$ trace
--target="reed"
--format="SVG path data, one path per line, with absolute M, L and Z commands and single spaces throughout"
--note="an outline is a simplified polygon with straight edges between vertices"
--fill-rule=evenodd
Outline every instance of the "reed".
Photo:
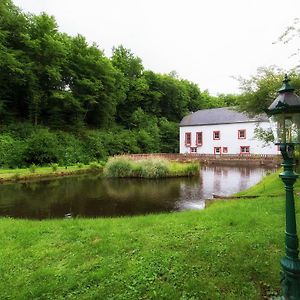
M 199 174 L 199 164 L 195 163 L 184 163 L 172 162 L 165 159 L 158 158 L 154 158 L 135 161 L 131 159 L 120 157 L 110 158 L 107 163 L 104 169 L 104 175 L 107 177 L 124 177 L 131 178 L 129 177 L 142 178 L 165 178 L 169 177 L 190 176 L 194 176 Z

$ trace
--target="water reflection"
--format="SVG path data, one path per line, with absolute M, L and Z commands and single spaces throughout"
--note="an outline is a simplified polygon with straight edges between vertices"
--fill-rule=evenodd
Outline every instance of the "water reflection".
M 203 166 L 200 172 L 200 175 L 197 183 L 187 185 L 187 182 L 182 182 L 180 189 L 180 197 L 176 204 L 176 209 L 180 210 L 191 209 L 203 209 L 205 206 L 205 199 L 211 199 L 214 193 L 216 195 L 228 196 L 248 188 L 260 181 L 267 171 L 275 171 L 275 169 L 269 169 L 253 167 L 239 167 L 217 166 Z
M 115 216 L 133 215 L 191 209 L 204 209 L 206 199 L 212 198 L 212 194 L 229 195 L 244 189 L 258 182 L 267 171 L 262 168 L 209 166 L 201 169 L 199 177 L 191 178 L 179 178 L 156 180 L 130 179 L 105 179 L 98 176 L 89 175 L 47 180 L 40 182 L 32 182 L 0 185 L 0 215 L 21 218 L 38 219 L 72 217 L 80 216 L 84 217 Z

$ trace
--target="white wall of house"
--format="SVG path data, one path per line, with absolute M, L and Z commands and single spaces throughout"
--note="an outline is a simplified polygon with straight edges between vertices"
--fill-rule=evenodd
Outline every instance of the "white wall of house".
M 272 143 L 266 146 L 263 141 L 255 139 L 254 134 L 254 129 L 256 128 L 257 122 L 246 122 L 244 123 L 220 124 L 209 125 L 187 126 L 180 127 L 180 153 L 189 153 L 194 152 L 201 154 L 242 154 L 240 153 L 248 154 L 248 150 L 250 154 L 280 154 L 277 148 L 277 146 Z M 196 132 L 202 132 L 202 145 L 196 145 Z M 191 132 L 191 144 L 186 146 L 186 133 Z M 260 122 L 259 126 L 264 129 L 270 128 L 269 122 Z M 214 133 L 219 131 L 219 139 L 214 139 Z M 245 138 L 239 138 L 239 129 L 241 134 L 245 133 Z

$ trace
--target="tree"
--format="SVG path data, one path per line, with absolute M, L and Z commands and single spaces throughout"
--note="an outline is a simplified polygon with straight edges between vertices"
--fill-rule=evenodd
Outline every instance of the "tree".
M 160 91 L 162 95 L 160 99 L 160 108 L 161 112 L 160 116 L 166 117 L 169 120 L 176 122 L 180 121 L 184 115 L 188 114 L 189 110 L 188 109 L 188 105 L 190 98 L 188 90 L 184 81 L 179 80 L 168 75 L 160 75 Z
M 143 99 L 140 105 L 145 112 L 151 114 L 155 114 L 153 115 L 160 116 L 161 114 L 161 109 L 160 104 L 163 93 L 161 89 L 161 75 L 157 74 L 152 71 L 144 71 L 143 76 L 146 81 L 149 88 L 144 92 Z
M 237 105 L 239 100 L 239 95 L 231 94 L 219 94 L 218 97 L 219 100 L 222 104 L 222 106 L 227 107 L 232 107 Z
M 26 94 L 26 88 L 25 88 L 27 76 L 28 64 L 26 60 L 26 54 L 24 50 L 24 46 L 26 42 L 28 34 L 27 32 L 28 22 L 27 16 L 20 11 L 10 0 L 4 0 L 0 2 L 0 84 L 0 113 L 2 121 L 11 122 L 16 118 L 22 119 L 27 112 L 26 106 L 24 102 L 24 94 Z
M 240 89 L 243 91 L 241 95 L 238 100 L 238 109 L 251 115 L 261 114 L 265 108 L 267 108 L 277 96 L 277 90 L 281 87 L 283 78 L 284 71 L 278 68 L 274 67 L 267 68 L 259 68 L 256 75 L 254 75 L 247 79 L 240 78 Z M 290 75 L 292 85 L 296 88 L 296 94 L 300 87 L 300 78 L 298 74 L 292 71 L 289 75 Z
M 160 152 L 165 153 L 178 153 L 179 151 L 179 123 L 177 122 L 173 122 L 169 121 L 165 118 L 161 118 L 159 121 L 160 135 Z
M 280 69 L 273 67 L 268 68 L 259 68 L 257 74 L 253 76 L 249 79 L 244 79 L 240 78 L 241 90 L 244 92 L 239 96 L 237 108 L 241 111 L 253 116 L 256 115 L 262 114 L 267 107 L 272 103 L 277 96 L 277 91 L 282 85 L 283 76 L 284 72 Z M 263 141 L 267 144 L 273 141 L 274 138 L 271 130 L 265 130 L 258 126 L 255 130 L 255 134 L 256 138 Z M 297 93 L 300 89 L 300 75 L 294 72 L 290 72 L 291 83 L 295 88 Z
M 298 45 L 300 38 L 300 20 L 299 18 L 295 18 L 291 26 L 288 26 L 285 31 L 281 34 L 276 43 L 278 42 L 286 44 L 293 42 L 295 42 L 295 46 L 297 47 L 291 55 L 291 57 L 295 56 L 299 56 L 298 60 L 299 64 L 295 66 L 294 70 L 299 70 L 300 66 L 300 57 L 299 57 L 300 53 L 300 49 L 298 46 Z
M 149 88 L 147 82 L 143 76 L 142 76 L 144 68 L 141 59 L 133 54 L 131 50 L 127 49 L 122 46 L 118 46 L 120 47 L 113 48 L 113 53 L 111 59 L 113 66 L 119 70 L 123 74 L 124 78 L 123 85 L 126 96 L 122 100 L 118 102 L 117 111 L 117 122 L 125 126 L 127 126 L 132 114 L 137 107 L 142 106 L 141 103 L 143 99 Z
M 141 77 L 144 68 L 142 64 L 142 60 L 138 57 L 133 54 L 130 49 L 127 49 L 121 45 L 113 48 L 111 60 L 113 65 L 114 66 L 118 69 L 124 74 L 126 78 L 131 79 L 135 79 Z
M 28 32 L 29 36 L 25 46 L 26 52 L 30 60 L 30 73 L 27 82 L 28 88 L 27 99 L 30 119 L 34 122 L 35 125 L 42 122 L 47 124 L 47 118 L 49 114 L 49 106 L 51 106 L 51 100 L 53 100 L 58 93 L 54 93 L 55 91 L 64 89 L 63 82 L 63 70 L 65 65 L 68 52 L 65 37 L 58 32 L 58 27 L 54 18 L 43 13 L 40 15 L 31 17 L 30 19 Z
M 83 36 L 79 35 L 71 40 L 71 45 L 68 68 L 68 73 L 66 82 L 68 87 L 71 91 L 75 99 L 78 99 L 84 112 L 83 117 L 85 122 L 90 125 L 97 127 L 109 127 L 114 121 L 114 116 L 116 112 L 116 106 L 118 102 L 118 93 L 116 89 L 116 81 L 121 77 L 119 72 L 114 68 L 108 58 L 104 56 L 103 52 L 98 49 L 96 45 L 89 46 Z

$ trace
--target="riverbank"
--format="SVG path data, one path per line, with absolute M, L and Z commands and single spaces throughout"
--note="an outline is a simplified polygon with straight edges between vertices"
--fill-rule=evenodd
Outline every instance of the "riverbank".
M 34 167 L 34 169 L 30 168 L 8 169 L 0 169 L 0 183 L 9 182 L 20 181 L 37 180 L 41 180 L 47 178 L 59 177 L 80 174 L 102 170 L 102 165 L 95 163 L 88 165 L 77 165 L 65 167 L 61 167 L 57 166 L 53 167 Z
M 277 175 L 268 175 L 258 186 L 257 191 L 261 191 L 260 198 L 219 202 L 202 211 L 192 211 L 178 213 L 107 219 L 74 219 L 39 221 L 0 219 L 0 236 L 2 243 L 0 250 L 0 262 L 2 277 L 0 285 L 0 293 L 4 299 L 147 299 L 263 299 L 277 293 L 280 289 L 279 260 L 284 254 L 284 197 L 269 197 L 269 188 L 272 193 L 281 192 L 282 187 Z M 296 201 L 299 220 L 299 201 Z
M 105 171 L 104 175 L 108 177 L 157 178 L 171 177 L 192 176 L 199 174 L 199 163 L 188 163 L 170 162 L 164 159 L 149 159 L 145 160 L 140 163 L 135 162 L 129 159 L 117 158 L 110 158 L 107 163 L 103 162 L 99 163 L 94 162 L 88 165 L 78 164 L 71 166 L 64 167 L 64 166 L 53 165 L 48 167 L 32 166 L 28 168 L 12 169 L 0 169 L 0 183 L 17 181 L 40 180 L 47 178 L 60 177 L 99 171 Z

